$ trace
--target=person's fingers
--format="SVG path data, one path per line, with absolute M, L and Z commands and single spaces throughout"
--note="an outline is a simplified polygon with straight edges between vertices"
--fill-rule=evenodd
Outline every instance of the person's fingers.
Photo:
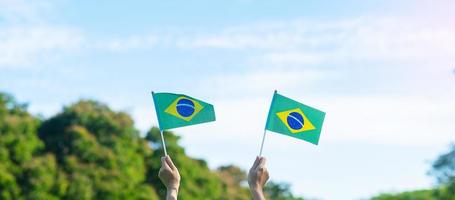
M 166 172 L 172 173 L 172 169 L 166 164 L 165 166 L 161 166 L 163 167 L 159 170 L 163 172 L 161 173 L 166 173 L 164 172 L 168 173 Z
M 161 164 L 163 167 L 166 163 L 165 159 L 167 158 L 165 157 L 161 157 Z
M 163 168 L 164 167 L 160 168 L 158 175 L 159 177 L 163 177 L 165 172 L 164 173 L 165 169 Z
M 167 162 L 165 157 L 160 158 L 162 159 L 162 163 L 160 164 L 162 164 L 161 169 L 163 170 L 167 170 L 172 171 L 171 167 L 169 166 Z
M 259 160 L 259 164 L 264 163 L 265 164 L 267 160 L 265 157 L 260 157 Z
M 266 160 L 266 158 L 265 157 L 261 157 L 260 159 L 259 157 L 259 163 L 258 161 L 259 165 L 258 163 L 258 169 L 265 168 Z
M 177 168 L 176 167 L 169 156 L 167 156 L 166 155 L 165 160 L 168 166 L 171 166 L 169 167 L 173 170 L 176 170 Z
M 252 169 L 256 169 L 259 164 L 259 157 L 256 157 L 256 158 L 253 164 Z
M 267 172 L 265 171 L 268 170 L 264 167 L 259 166 L 257 170 L 258 171 L 261 173 Z

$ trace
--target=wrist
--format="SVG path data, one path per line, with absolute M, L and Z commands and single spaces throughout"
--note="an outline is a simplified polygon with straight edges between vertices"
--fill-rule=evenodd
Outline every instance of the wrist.
M 167 196 L 166 194 L 167 198 L 165 199 L 170 200 L 177 200 L 178 192 L 178 188 L 179 190 L 178 186 L 176 187 L 169 187 L 167 190 Z
M 259 184 L 249 184 L 249 188 L 253 191 L 253 190 L 257 190 L 262 191 L 263 189 L 263 187 Z
M 253 198 L 253 200 L 265 200 L 265 197 L 263 192 L 262 187 L 250 187 L 250 191 Z
M 169 185 L 167 188 L 167 190 L 174 190 L 178 191 L 179 189 L 179 185 L 177 184 L 175 185 Z

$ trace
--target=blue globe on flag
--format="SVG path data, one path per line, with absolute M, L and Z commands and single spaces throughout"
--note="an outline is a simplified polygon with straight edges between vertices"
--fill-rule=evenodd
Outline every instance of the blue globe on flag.
M 194 102 L 188 99 L 184 98 L 182 98 L 177 102 L 176 107 L 178 114 L 184 117 L 188 117 L 192 115 L 194 113 L 195 109 Z
M 287 122 L 290 128 L 297 130 L 302 129 L 304 125 L 304 121 L 303 117 L 300 113 L 296 112 L 291 112 L 287 117 Z

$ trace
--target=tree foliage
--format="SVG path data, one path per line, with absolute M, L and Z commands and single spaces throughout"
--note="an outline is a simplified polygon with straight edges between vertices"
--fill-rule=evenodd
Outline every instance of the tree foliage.
M 36 118 L 30 115 L 26 110 L 26 105 L 17 103 L 13 97 L 7 94 L 0 94 L 0 189 L 0 199 L 55 199 L 59 196 L 52 192 L 58 186 L 53 174 L 56 168 L 55 160 L 52 154 L 46 154 L 42 153 L 44 145 L 36 134 L 40 121 Z
M 68 181 L 67 192 L 63 198 L 68 199 L 158 199 L 152 186 L 146 182 L 147 160 L 154 152 L 146 145 L 146 140 L 141 139 L 138 131 L 134 128 L 132 119 L 125 113 L 112 111 L 105 105 L 98 102 L 83 100 L 64 108 L 62 112 L 43 122 L 38 133 L 45 146 L 45 151 L 54 154 L 60 169 Z
M 434 197 L 433 192 L 435 191 L 431 190 L 417 190 L 419 191 L 414 191 L 398 193 L 390 194 L 385 193 L 372 198 L 371 200 L 436 200 L 438 199 Z

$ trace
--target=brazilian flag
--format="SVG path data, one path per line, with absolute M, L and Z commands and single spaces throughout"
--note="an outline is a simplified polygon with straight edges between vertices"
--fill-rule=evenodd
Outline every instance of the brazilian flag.
M 182 94 L 164 93 L 152 93 L 158 120 L 160 130 L 166 130 L 174 128 L 192 125 L 206 122 L 215 121 L 215 116 L 214 109 L 213 105 L 207 103 L 202 101 Z
M 318 144 L 319 139 L 325 115 L 325 113 L 321 111 L 298 102 L 286 97 L 279 94 L 275 91 L 272 101 L 267 120 L 266 125 L 266 129 L 272 131 L 307 141 L 316 145 Z

